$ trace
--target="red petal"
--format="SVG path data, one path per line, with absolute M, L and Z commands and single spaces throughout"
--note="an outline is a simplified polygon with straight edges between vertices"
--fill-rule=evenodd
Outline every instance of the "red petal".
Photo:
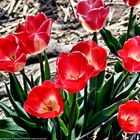
M 42 24 L 39 28 L 37 32 L 38 33 L 42 32 L 47 33 L 48 36 L 50 36 L 51 32 L 52 25 L 53 21 L 53 19 L 49 19 L 44 22 Z
M 77 4 L 76 8 L 78 13 L 82 15 L 86 15 L 90 9 L 90 7 L 88 3 L 86 2 L 88 1 L 81 1 Z
M 15 31 L 16 33 L 25 31 L 25 25 L 19 23 L 17 29 Z
M 43 22 L 47 20 L 47 16 L 46 18 L 45 14 L 41 13 L 35 16 L 28 16 L 26 20 L 25 26 L 27 31 L 30 33 L 36 33 L 39 28 L 42 24 Z

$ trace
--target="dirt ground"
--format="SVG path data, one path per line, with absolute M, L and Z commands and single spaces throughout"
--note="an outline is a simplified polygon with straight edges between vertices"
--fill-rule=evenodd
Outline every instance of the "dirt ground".
M 49 60 L 51 67 L 51 72 L 55 74 L 55 61 L 60 52 L 65 51 L 69 51 L 73 45 L 75 45 L 78 41 L 92 38 L 92 34 L 87 33 L 81 26 L 77 20 L 76 17 L 76 13 L 75 6 L 79 0 L 0 0 L 0 36 L 2 37 L 14 31 L 18 24 L 19 23 L 24 23 L 25 19 L 28 15 L 34 15 L 40 12 L 44 12 L 48 17 L 55 19 L 55 21 L 53 25 L 51 39 L 48 48 L 47 47 L 48 51 Z M 105 0 L 106 5 L 110 6 L 111 7 L 111 11 L 108 19 L 107 26 L 111 31 L 113 35 L 117 37 L 121 34 L 126 31 L 126 26 L 128 22 L 129 10 L 130 10 L 123 2 L 123 0 Z M 5 102 L 8 102 L 7 98 L 4 98 L 6 95 L 4 88 L 4 82 L 8 82 L 8 77 L 7 73 L 3 72 L 0 72 L 0 99 Z M 39 76 L 39 72 L 38 70 L 39 66 L 40 65 L 37 64 L 33 65 L 28 65 L 25 69 L 29 76 L 33 72 L 35 76 Z M 99 42 L 99 44 L 105 47 L 105 45 L 101 38 L 100 34 L 98 34 Z M 135 13 L 139 16 L 136 17 L 139 17 L 140 13 L 140 9 L 135 9 Z M 111 56 L 109 63 L 111 63 L 115 61 L 113 57 Z M 106 68 L 108 71 L 112 71 L 111 67 Z M 0 111 L 0 118 L 2 117 Z

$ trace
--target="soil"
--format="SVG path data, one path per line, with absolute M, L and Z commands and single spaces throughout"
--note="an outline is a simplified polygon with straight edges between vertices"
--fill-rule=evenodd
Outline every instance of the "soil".
M 79 41 L 88 39 L 92 39 L 92 34 L 87 33 L 81 26 L 77 20 L 76 16 L 75 5 L 77 4 L 78 0 L 0 0 L 0 36 L 3 37 L 8 34 L 14 31 L 19 23 L 24 23 L 25 20 L 28 15 L 34 15 L 40 12 L 44 12 L 48 17 L 55 19 L 55 21 L 53 25 L 51 39 L 49 45 L 47 49 L 50 64 L 51 68 L 51 74 L 55 73 L 55 61 L 60 53 L 64 51 L 70 51 L 71 47 L 77 43 Z M 113 35 L 117 37 L 124 32 L 126 32 L 126 26 L 128 22 L 129 10 L 130 10 L 123 2 L 123 0 L 105 0 L 106 5 L 110 6 L 111 7 L 111 11 L 108 19 L 107 26 L 111 31 Z M 4 82 L 9 82 L 8 75 L 6 72 L 1 71 L 0 74 L 0 99 L 7 104 L 9 104 L 5 90 Z M 27 65 L 25 68 L 27 75 L 34 74 L 37 78 L 40 74 L 39 69 L 39 64 L 37 63 L 33 66 L 32 63 L 33 59 L 29 58 Z M 109 56 L 109 67 L 107 67 L 107 71 L 112 72 L 113 72 L 113 68 L 111 67 L 115 61 L 115 60 L 114 56 Z M 98 33 L 99 44 L 104 47 L 106 48 L 105 44 L 104 43 L 101 39 L 100 33 L 99 35 Z M 139 18 L 140 13 L 140 10 L 136 9 L 135 8 L 135 12 Z M 0 112 L 0 113 L 0 118 L 4 117 L 2 112 Z M 20 73 L 16 73 L 17 75 Z

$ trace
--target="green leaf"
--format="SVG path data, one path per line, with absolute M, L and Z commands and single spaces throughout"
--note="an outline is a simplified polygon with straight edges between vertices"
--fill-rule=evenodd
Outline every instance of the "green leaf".
M 132 18 L 130 24 L 131 22 L 130 27 L 130 32 L 129 36 L 130 34 L 129 38 L 136 36 L 135 35 L 135 28 L 134 27 L 137 22 L 136 23 L 137 19 L 136 21 L 136 16 L 135 14 Z
M 28 135 L 26 131 L 22 128 L 17 125 L 13 120 L 12 118 L 7 118 L 5 119 L 1 119 L 0 122 L 0 138 L 11 138 L 16 137 L 14 138 L 21 137 L 28 137 Z M 10 134 L 8 135 L 6 137 L 6 134 Z M 1 136 L 2 131 L 3 133 Z
M 120 42 L 114 37 L 113 36 L 110 31 L 104 28 L 104 30 L 103 28 L 100 32 L 106 44 L 110 50 L 113 54 L 118 55 L 117 52 L 118 50 L 122 48 L 122 46 Z
M 135 31 L 135 35 L 138 36 L 139 35 L 140 37 L 140 28 L 138 24 L 136 23 L 134 26 Z
M 122 78 L 121 75 L 119 76 L 120 78 L 120 82 L 119 80 L 117 84 L 115 82 L 114 86 L 114 89 L 112 93 L 112 100 L 120 91 L 121 89 L 122 91 L 123 85 L 128 77 L 130 73 L 129 72 L 125 72 L 124 71 L 123 76 Z M 119 78 L 118 78 L 118 79 L 119 79 Z
M 18 135 L 15 133 L 7 130 L 0 129 L 0 138 L 1 140 L 6 140 L 8 138 L 12 139 L 12 138 L 23 138 L 20 135 Z M 2 138 L 2 139 L 1 139 Z
M 56 134 L 56 130 L 55 126 L 53 126 L 52 131 L 52 140 L 57 140 Z
M 122 100 L 117 102 L 113 104 L 106 108 L 105 108 L 102 110 L 98 112 L 94 115 L 92 117 L 88 122 L 88 124 L 86 128 L 84 128 L 88 131 L 87 132 L 95 128 L 96 127 L 100 126 L 101 124 L 107 120 L 117 111 L 119 106 L 123 103 L 126 102 L 126 99 L 124 99 Z
M 105 71 L 102 72 L 98 75 L 95 77 L 90 79 L 90 83 L 89 85 L 90 93 L 94 88 L 96 92 L 97 91 L 99 90 L 99 89 L 102 85 L 104 81 L 105 75 Z
M 94 89 L 88 94 L 87 101 L 87 109 L 86 107 L 87 113 L 91 111 L 92 110 L 93 111 L 96 101 L 96 93 Z
M 80 111 L 79 106 L 76 100 L 75 110 L 74 108 L 74 110 L 72 122 L 71 122 L 73 127 L 75 127 L 79 118 Z
M 19 102 L 23 105 L 25 100 L 26 100 L 27 97 L 25 96 L 27 96 L 24 91 L 22 87 L 21 86 L 21 85 L 15 75 L 16 74 L 13 74 L 9 73 L 10 79 L 10 87 L 11 93 L 13 96 L 14 100 Z
M 58 118 L 59 124 L 62 131 L 67 137 L 68 135 L 68 130 L 65 124 L 61 118 L 59 116 Z
M 41 125 L 37 125 L 37 124 L 31 121 L 29 121 L 23 118 L 16 116 L 12 116 L 13 119 L 16 123 L 17 124 L 21 127 L 25 129 L 28 133 L 31 138 L 38 138 L 47 137 L 45 138 L 50 139 L 51 135 L 49 131 L 45 129 L 46 130 L 43 129 Z M 45 134 L 44 132 L 45 130 Z
M 11 117 L 11 115 L 15 115 L 15 111 L 13 110 L 9 107 L 0 101 L 0 107 L 3 111 L 6 117 Z
M 123 71 L 124 69 L 120 61 L 118 59 L 118 61 L 115 65 L 114 69 L 116 70 L 114 71 L 118 73 Z
M 108 136 L 108 140 L 115 140 L 115 137 L 114 137 L 112 125 L 110 125 Z
M 124 34 L 120 36 L 119 40 L 122 46 L 123 46 L 125 42 L 127 39 L 127 34 L 125 32 Z
M 96 103 L 96 111 L 98 111 L 110 105 L 108 104 L 111 103 L 112 93 L 114 86 L 113 82 L 114 84 L 114 76 L 113 76 L 104 84 L 106 85 L 103 85 L 97 94 Z M 104 100 L 105 99 L 107 100 Z
M 129 84 L 118 94 L 117 94 L 115 98 L 118 99 L 124 98 L 124 97 L 129 95 L 130 91 L 131 93 L 137 83 L 139 79 L 139 75 L 140 77 L 139 73 L 136 73 L 132 79 L 131 79 Z
M 5 84 L 7 93 L 10 101 L 15 110 L 19 117 L 22 117 L 28 120 L 30 120 L 29 117 L 23 108 L 19 103 L 20 102 L 15 101 L 12 94 L 11 93 L 8 88 L 7 84 Z

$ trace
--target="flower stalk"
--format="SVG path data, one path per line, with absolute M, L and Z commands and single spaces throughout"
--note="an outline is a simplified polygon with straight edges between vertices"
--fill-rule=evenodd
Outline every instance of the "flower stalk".
M 69 120 L 68 127 L 68 140 L 71 140 L 72 130 L 73 125 L 72 127 L 73 124 L 72 124 L 74 117 L 73 119 L 74 110 L 75 112 L 76 99 L 76 94 L 73 94 L 72 106 L 71 107 Z
M 43 58 L 41 52 L 39 55 L 38 53 L 40 65 L 41 78 L 42 83 L 43 83 L 45 79 L 44 76 L 44 71 Z
M 133 15 L 134 7 L 131 7 L 130 11 L 129 20 L 127 32 L 127 39 L 131 38 L 130 37 L 130 34 L 132 26 L 132 24 L 133 20 L 132 22 Z

